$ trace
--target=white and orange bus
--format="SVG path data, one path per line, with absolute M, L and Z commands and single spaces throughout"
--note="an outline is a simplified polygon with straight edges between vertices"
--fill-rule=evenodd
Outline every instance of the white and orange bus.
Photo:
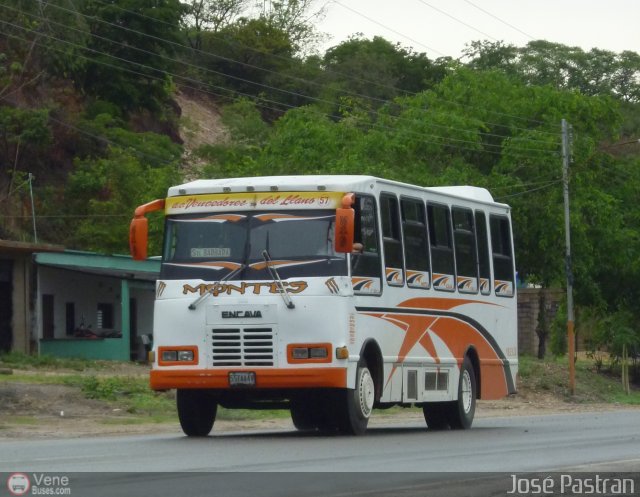
M 161 274 L 156 286 L 151 381 L 154 390 L 177 389 L 177 407 L 182 430 L 189 436 L 208 436 L 213 426 L 218 408 L 289 408 L 296 428 L 357 434 L 364 434 L 373 409 L 402 405 L 421 406 L 429 429 L 470 428 L 474 416 L 476 399 L 496 399 L 514 393 L 517 364 L 517 329 L 514 255 L 509 206 L 494 202 L 488 190 L 468 186 L 425 188 L 367 176 L 331 176 L 327 175 L 200 180 L 170 188 L 167 197 L 138 207 L 131 225 L 130 242 L 134 259 L 147 257 L 147 213 L 162 209 L 166 218 Z

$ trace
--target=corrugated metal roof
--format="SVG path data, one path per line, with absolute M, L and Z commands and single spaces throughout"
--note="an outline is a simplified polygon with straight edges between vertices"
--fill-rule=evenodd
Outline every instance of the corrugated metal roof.
M 130 256 L 120 255 L 105 255 L 88 252 L 72 251 L 68 250 L 60 253 L 34 253 L 34 259 L 37 264 L 87 273 L 105 275 L 125 279 L 135 280 L 154 281 L 158 279 L 161 263 L 159 259 L 148 259 L 144 261 L 134 261 Z

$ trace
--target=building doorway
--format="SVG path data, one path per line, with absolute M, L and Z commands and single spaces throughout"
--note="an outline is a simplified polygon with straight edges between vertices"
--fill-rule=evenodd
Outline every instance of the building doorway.
M 54 324 L 54 296 L 50 294 L 42 294 L 42 313 L 43 335 L 43 339 L 52 339 L 55 337 Z

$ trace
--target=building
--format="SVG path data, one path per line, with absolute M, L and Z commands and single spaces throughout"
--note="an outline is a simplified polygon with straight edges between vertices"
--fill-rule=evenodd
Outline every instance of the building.
M 127 256 L 111 256 L 65 250 L 61 247 L 0 241 L 0 351 L 16 351 L 35 354 L 93 359 L 120 360 L 144 360 L 153 329 L 153 308 L 155 284 L 160 268 L 160 260 L 136 262 Z
M 33 253 L 38 252 L 61 252 L 65 249 L 61 246 L 42 244 L 34 244 L 14 241 L 0 240 L 0 352 L 16 351 L 26 353 L 37 351 L 37 341 L 35 332 L 36 312 L 36 302 L 34 290 L 35 286 L 35 268 L 33 262 Z

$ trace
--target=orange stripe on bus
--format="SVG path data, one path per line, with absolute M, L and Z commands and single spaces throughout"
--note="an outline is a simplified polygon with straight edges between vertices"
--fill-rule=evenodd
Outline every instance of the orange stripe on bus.
M 302 368 L 280 369 L 262 369 L 235 368 L 233 369 L 192 369 L 152 370 L 150 376 L 150 385 L 153 390 L 164 390 L 176 388 L 190 388 L 229 389 L 228 374 L 233 371 L 252 371 L 256 373 L 256 388 L 347 388 L 347 368 Z
M 398 353 L 398 357 L 386 382 L 388 384 L 399 365 L 405 361 L 407 356 L 416 344 L 420 344 L 438 364 L 442 360 L 437 353 L 429 332 L 433 333 L 443 341 L 460 366 L 468 348 L 474 346 L 480 359 L 481 389 L 481 399 L 500 399 L 509 394 L 504 364 L 498 354 L 481 333 L 471 325 L 457 319 L 445 316 L 435 317 L 431 316 L 388 312 L 390 313 L 365 313 L 369 315 L 390 322 L 405 332 L 405 336 Z
M 496 352 L 478 330 L 466 323 L 456 319 L 444 317 L 439 319 L 429 329 L 438 336 L 447 346 L 460 365 L 469 346 L 474 345 L 480 359 L 481 391 L 481 398 L 490 400 L 504 398 L 509 392 L 503 362 Z
M 416 298 L 412 298 L 398 304 L 398 307 L 403 308 L 413 308 L 439 310 L 449 310 L 462 305 L 471 304 L 493 305 L 497 305 L 490 302 L 479 301 L 477 300 L 452 298 L 440 298 L 418 297 Z

